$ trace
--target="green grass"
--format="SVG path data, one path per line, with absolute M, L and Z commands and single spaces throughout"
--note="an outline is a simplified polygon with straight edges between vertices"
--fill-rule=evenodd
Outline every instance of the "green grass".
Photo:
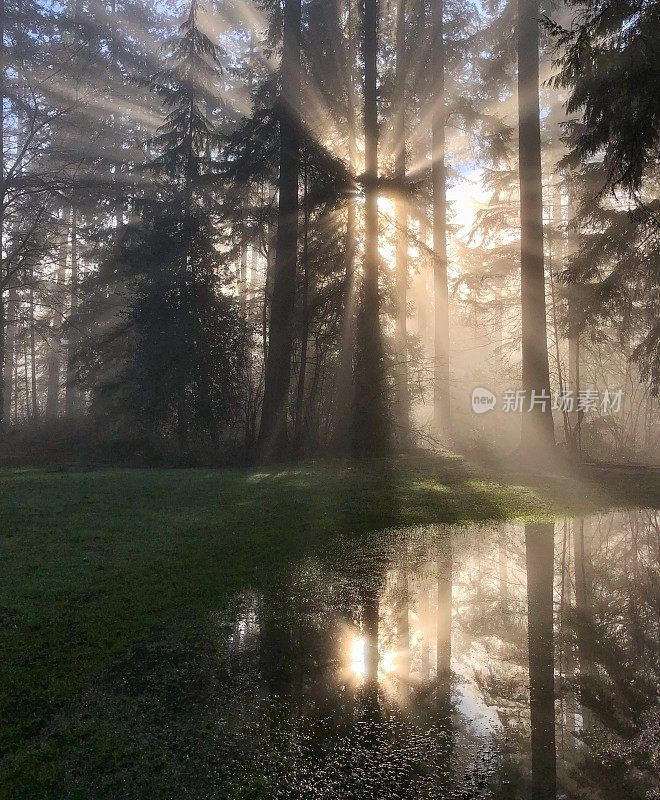
M 121 470 L 84 473 L 20 471 L 0 473 L 0 798 L 176 797 L 188 779 L 172 751 L 191 744 L 205 724 L 201 691 L 189 689 L 192 663 L 208 656 L 204 627 L 211 611 L 222 611 L 234 593 L 246 585 L 258 588 L 274 580 L 283 565 L 337 534 L 352 535 L 394 526 L 516 518 L 530 520 L 591 511 L 609 505 L 660 505 L 657 472 L 592 473 L 588 479 L 519 477 L 476 474 L 456 459 L 407 458 L 376 462 L 335 462 L 257 471 L 227 470 Z M 169 666 L 162 678 L 174 698 L 190 697 L 190 702 L 162 722 L 160 701 L 145 705 L 140 681 L 157 674 L 161 661 Z M 94 789 L 78 786 L 71 776 L 84 760 L 97 782 Z M 118 676 L 123 689 L 99 703 L 96 688 Z M 144 723 L 136 727 L 136 715 L 143 715 Z M 183 753 L 181 763 L 194 763 Z

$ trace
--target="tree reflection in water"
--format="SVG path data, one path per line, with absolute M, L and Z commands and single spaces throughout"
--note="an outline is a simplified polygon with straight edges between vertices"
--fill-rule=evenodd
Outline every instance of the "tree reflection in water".
M 260 593 L 244 593 L 222 647 L 220 692 L 222 756 L 218 776 L 227 797 L 336 798 L 576 798 L 650 798 L 658 796 L 659 684 L 658 580 L 659 530 L 656 512 L 628 512 L 542 525 L 505 525 L 473 529 L 430 528 L 386 533 L 364 539 L 332 543 Z

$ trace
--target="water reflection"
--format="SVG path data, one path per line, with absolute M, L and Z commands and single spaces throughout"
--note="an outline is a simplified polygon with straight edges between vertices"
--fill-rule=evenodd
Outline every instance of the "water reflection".
M 660 716 L 659 579 L 660 532 L 657 512 L 629 512 L 537 525 L 506 525 L 466 529 L 434 528 L 407 530 L 337 543 L 291 570 L 267 590 L 242 595 L 221 649 L 224 667 L 220 690 L 225 751 L 221 769 L 234 797 L 331 798 L 627 798 L 660 798 Z

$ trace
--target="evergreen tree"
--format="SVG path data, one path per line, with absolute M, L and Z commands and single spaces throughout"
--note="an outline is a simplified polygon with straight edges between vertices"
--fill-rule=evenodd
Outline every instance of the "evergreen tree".
M 379 285 L 379 258 L 378 243 L 379 235 L 378 212 L 378 110 L 377 99 L 378 5 L 377 0 L 365 0 L 363 45 L 364 73 L 365 185 L 365 246 L 358 329 L 359 335 L 356 365 L 356 392 L 354 441 L 356 452 L 362 455 L 376 455 L 385 451 L 388 446 L 388 432 L 386 428 L 383 350 L 381 334 Z
M 293 322 L 296 294 L 298 258 L 300 150 L 301 36 L 301 0 L 285 0 L 283 15 L 283 43 L 281 73 L 281 94 L 278 106 L 279 116 L 280 156 L 278 187 L 279 202 L 278 209 L 277 235 L 273 273 L 268 352 L 266 358 L 264 394 L 259 443 L 262 458 L 269 459 L 284 454 L 287 443 L 287 419 L 293 345 Z
M 204 8 L 200 0 L 192 0 L 186 18 L 168 46 L 167 66 L 152 78 L 151 88 L 161 97 L 166 119 L 149 144 L 157 153 L 146 168 L 156 181 L 153 196 L 145 202 L 140 220 L 128 225 L 102 274 L 95 296 L 104 291 L 104 282 L 121 272 L 131 292 L 127 309 L 114 316 L 110 329 L 93 334 L 81 352 L 82 370 L 101 408 L 117 390 L 132 414 L 149 432 L 175 433 L 182 453 L 191 445 L 191 435 L 207 434 L 216 445 L 221 424 L 229 420 L 237 402 L 237 382 L 243 348 L 240 342 L 243 335 L 234 301 L 223 290 L 215 226 L 218 198 L 217 162 L 214 156 L 223 142 L 220 127 L 208 109 L 215 109 L 222 120 L 222 106 L 218 104 L 222 78 L 221 51 L 204 30 Z M 95 305 L 91 299 L 86 311 L 90 329 L 94 330 Z M 114 360 L 118 374 L 107 366 L 106 357 Z M 126 358 L 125 372 L 121 360 Z
M 48 89 L 50 105 L 63 112 L 52 135 L 48 156 L 60 179 L 55 201 L 58 220 L 53 231 L 57 253 L 49 282 L 44 286 L 49 312 L 47 374 L 48 394 L 46 405 L 48 417 L 57 416 L 63 386 L 65 411 L 82 413 L 84 406 L 75 377 L 75 354 L 78 347 L 77 308 L 81 298 L 85 272 L 94 268 L 127 215 L 133 212 L 137 199 L 144 194 L 143 174 L 134 168 L 145 163 L 144 139 L 153 134 L 159 118 L 158 99 L 143 80 L 157 69 L 152 39 L 165 36 L 164 17 L 143 0 L 111 0 L 107 3 L 70 0 L 55 19 L 54 32 L 48 43 L 49 56 L 58 77 Z
M 660 201 L 657 196 L 660 146 L 660 5 L 656 0 L 608 3 L 591 0 L 578 8 L 568 29 L 548 21 L 548 27 L 557 40 L 559 70 L 554 85 L 568 92 L 567 112 L 575 116 L 566 127 L 566 139 L 570 150 L 561 167 L 571 176 L 576 212 L 572 227 L 581 231 L 581 244 L 563 277 L 575 287 L 571 328 L 576 333 L 590 328 L 595 335 L 609 335 L 614 323 L 624 344 L 632 344 L 632 359 L 638 363 L 642 377 L 648 381 L 656 395 L 660 389 Z
M 518 48 L 519 165 L 521 226 L 521 298 L 522 320 L 522 381 L 528 404 L 523 416 L 521 445 L 524 455 L 538 455 L 554 445 L 554 429 L 550 399 L 551 392 L 547 338 L 544 250 L 539 83 L 539 0 L 518 0 L 517 36 Z M 547 399 L 534 401 L 534 396 Z
M 445 36 L 445 0 L 433 0 L 431 14 L 431 24 L 434 45 L 432 49 L 433 78 L 432 159 L 433 225 L 435 329 L 434 350 L 434 428 L 446 436 L 451 434 L 451 414 L 449 354 L 449 315 L 447 221 L 446 128 L 447 123 L 446 70 L 447 57 Z

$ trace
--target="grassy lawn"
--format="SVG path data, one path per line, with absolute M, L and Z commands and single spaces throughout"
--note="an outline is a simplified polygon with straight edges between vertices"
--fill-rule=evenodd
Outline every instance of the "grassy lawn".
M 205 659 L 212 658 L 212 639 L 207 628 L 211 612 L 221 612 L 235 592 L 248 585 L 257 588 L 269 584 L 284 565 L 337 534 L 352 535 L 393 526 L 514 518 L 530 520 L 591 511 L 609 505 L 660 505 L 658 473 L 597 473 L 581 478 L 534 479 L 531 475 L 505 477 L 473 472 L 456 459 L 409 458 L 372 463 L 334 462 L 260 471 L 199 471 L 0 472 L 0 798 L 169 798 L 189 796 L 190 783 L 206 769 L 202 751 L 212 709 L 211 689 L 202 679 Z

